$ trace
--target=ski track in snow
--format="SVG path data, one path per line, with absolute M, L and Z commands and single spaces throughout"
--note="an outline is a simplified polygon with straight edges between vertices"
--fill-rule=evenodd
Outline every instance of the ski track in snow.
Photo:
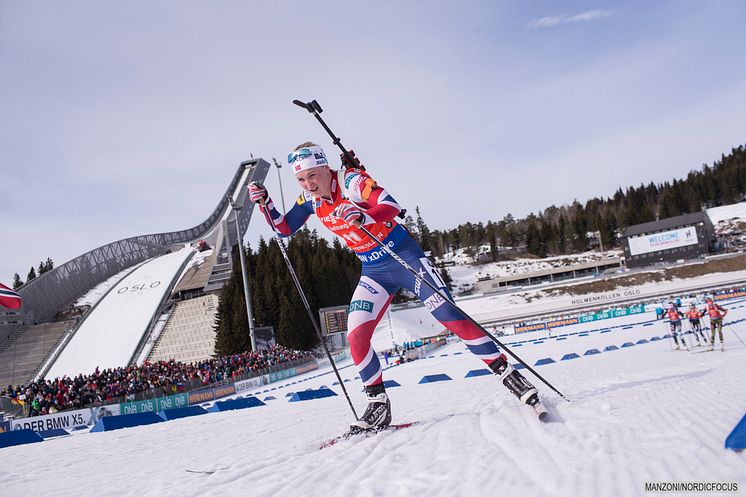
M 529 374 L 551 413 L 550 421 L 542 424 L 528 407 L 522 406 L 491 376 L 463 378 L 469 370 L 485 368 L 459 341 L 435 350 L 429 358 L 391 368 L 383 374 L 403 386 L 388 389 L 392 401 L 393 423 L 420 421 L 409 428 L 345 440 L 319 451 L 320 443 L 345 431 L 353 416 L 331 373 L 294 384 L 280 382 L 265 407 L 215 413 L 130 429 L 90 434 L 80 433 L 42 443 L 3 449 L 0 476 L 6 487 L 39 496 L 54 488 L 55 496 L 162 496 L 249 495 L 256 497 L 295 495 L 327 497 L 528 495 L 533 496 L 645 496 L 644 481 L 716 481 L 745 483 L 746 454 L 723 449 L 724 440 L 746 410 L 746 349 L 733 335 L 733 327 L 746 339 L 744 322 L 725 328 L 727 350 L 702 353 L 673 351 L 666 339 L 585 357 L 584 351 L 666 334 L 665 326 L 657 324 L 543 341 L 543 345 L 528 343 L 512 349 L 530 365 L 540 358 L 552 357 L 559 362 L 535 368 L 572 401 L 567 403 Z M 329 385 L 339 396 L 289 404 L 286 393 Z M 359 414 L 364 408 L 360 381 L 345 383 Z M 422 375 L 446 372 L 454 381 L 418 385 Z M 603 322 L 606 326 L 651 320 L 651 313 Z M 746 309 L 734 304 L 728 320 L 745 318 Z M 351 380 L 357 373 L 353 367 L 339 372 Z M 582 356 L 578 359 L 559 361 L 569 351 Z M 517 341 L 532 337 L 525 334 L 503 339 Z M 317 370 L 291 381 L 319 375 Z

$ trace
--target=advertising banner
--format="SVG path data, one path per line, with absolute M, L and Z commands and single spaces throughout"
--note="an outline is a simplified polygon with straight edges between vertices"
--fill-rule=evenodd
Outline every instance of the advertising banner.
M 242 393 L 242 392 L 255 389 L 265 384 L 265 376 L 267 375 L 236 382 L 235 387 L 235 392 L 238 393 Z
M 72 430 L 73 428 L 89 426 L 95 422 L 93 415 L 92 409 L 79 409 L 81 410 L 65 411 L 48 415 L 25 418 L 10 421 L 12 430 L 29 429 L 38 432 L 61 428 L 68 430 Z
M 231 384 L 218 387 L 214 388 L 215 395 L 215 399 L 217 399 L 231 395 L 236 394 L 235 384 L 231 383 Z
M 270 373 L 270 382 L 280 381 L 291 377 L 296 375 L 296 368 L 291 368 L 289 369 Z
M 555 320 L 547 322 L 546 324 L 549 329 L 578 324 L 580 319 L 577 317 L 569 318 Z
M 301 365 L 295 367 L 296 374 L 300 374 L 317 369 L 318 368 L 318 364 L 314 361 L 315 362 L 310 362 L 305 364 L 301 364 Z
M 188 404 L 192 405 L 214 400 L 215 398 L 214 390 L 211 388 L 205 388 L 203 389 L 196 390 L 188 393 Z
M 178 408 L 188 406 L 189 397 L 184 393 L 140 401 L 130 402 L 120 404 L 120 410 L 121 414 L 130 414 L 148 412 L 157 412 L 161 410 Z
M 580 323 L 584 323 L 601 320 L 632 315 L 644 313 L 646 308 L 641 304 L 635 306 L 606 310 L 597 313 L 581 315 L 578 319 Z
M 91 408 L 92 413 L 92 417 L 91 424 L 94 424 L 103 417 L 108 416 L 116 416 L 121 414 L 120 405 L 118 404 L 111 405 L 107 405 L 96 407 Z
M 516 325 L 514 328 L 516 334 L 519 333 L 534 331 L 545 330 L 547 329 L 547 322 L 541 322 L 539 323 L 533 323 L 520 325 Z
M 699 244 L 696 231 L 695 226 L 690 226 L 684 228 L 653 234 L 628 238 L 631 256 L 675 248 Z
M 723 300 L 741 297 L 746 297 L 746 291 L 742 290 L 734 290 L 736 291 L 731 291 L 724 293 L 714 295 L 714 300 L 718 301 Z
M 10 431 L 11 427 L 10 426 L 10 421 L 4 420 L 5 421 L 0 421 L 0 433 Z

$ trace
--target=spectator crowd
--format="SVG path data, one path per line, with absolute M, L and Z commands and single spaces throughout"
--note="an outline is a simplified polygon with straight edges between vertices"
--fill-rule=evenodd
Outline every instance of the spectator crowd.
M 257 372 L 274 365 L 300 359 L 313 359 L 313 353 L 293 350 L 276 344 L 269 349 L 232 355 L 186 364 L 172 360 L 152 363 L 145 362 L 144 365 L 101 370 L 97 368 L 94 373 L 87 375 L 81 374 L 73 378 L 66 376 L 52 380 L 39 380 L 24 386 L 8 386 L 0 395 L 10 398 L 12 402 L 23 405 L 29 416 L 45 415 L 68 409 L 77 409 L 93 405 L 100 405 L 133 399 L 137 393 L 152 390 L 167 395 L 184 391 L 190 386 L 200 385 L 205 386 L 227 380 L 235 380 L 252 372 Z

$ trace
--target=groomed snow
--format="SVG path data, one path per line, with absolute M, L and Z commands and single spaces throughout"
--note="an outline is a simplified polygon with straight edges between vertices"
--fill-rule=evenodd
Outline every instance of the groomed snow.
M 456 299 L 456 304 L 462 309 L 479 322 L 486 323 L 503 319 L 519 319 L 527 315 L 543 313 L 559 316 L 575 316 L 579 313 L 578 308 L 589 304 L 572 302 L 586 298 L 609 296 L 608 300 L 599 300 L 597 305 L 599 309 L 614 306 L 614 302 L 632 299 L 650 302 L 659 302 L 667 299 L 653 296 L 660 294 L 675 296 L 684 296 L 690 293 L 689 289 L 703 286 L 742 285 L 746 277 L 746 270 L 724 273 L 713 273 L 695 278 L 685 279 L 677 279 L 618 288 L 614 291 L 584 295 L 572 295 L 548 296 L 546 290 L 540 288 L 534 289 L 518 290 L 512 293 L 489 295 L 473 298 Z M 427 308 L 421 306 L 408 309 L 387 312 L 378 325 L 373 340 L 374 349 L 381 351 L 391 347 L 392 340 L 400 345 L 404 342 L 440 334 L 445 328 L 433 318 Z M 508 333 L 513 333 L 512 328 L 499 328 Z
M 5 488 L 21 489 L 25 495 L 43 495 L 53 489 L 55 496 L 165 496 L 250 495 L 254 497 L 298 495 L 311 497 L 382 496 L 621 496 L 645 495 L 645 481 L 716 481 L 746 483 L 746 455 L 724 450 L 724 440 L 746 410 L 746 349 L 733 335 L 734 327 L 746 339 L 743 325 L 726 326 L 726 352 L 673 351 L 667 339 L 583 357 L 587 349 L 632 343 L 667 333 L 665 325 L 648 314 L 605 321 L 586 336 L 571 335 L 513 347 L 529 363 L 550 356 L 559 362 L 536 368 L 572 401 L 565 402 L 536 380 L 546 404 L 555 412 L 553 422 L 543 424 L 490 376 L 463 378 L 468 371 L 485 367 L 459 341 L 435 350 L 432 357 L 387 369 L 384 378 L 398 381 L 402 386 L 389 389 L 395 422 L 421 421 L 417 426 L 368 438 L 346 441 L 320 451 L 319 443 L 344 431 L 352 416 L 343 396 L 290 403 L 285 394 L 326 385 L 341 393 L 330 371 L 314 371 L 277 385 L 265 407 L 217 413 L 113 432 L 85 434 L 4 449 L 0 474 Z M 345 383 L 359 413 L 364 409 L 359 379 Z M 746 318 L 744 302 L 728 303 L 728 321 Z M 448 373 L 454 381 L 417 384 L 425 374 Z M 347 363 L 340 366 L 343 377 L 353 379 L 357 372 Z M 524 341 L 544 334 L 510 336 L 510 341 Z M 621 325 L 632 326 L 601 333 L 599 327 Z M 569 351 L 582 355 L 578 359 L 559 361 Z M 575 332 L 572 327 L 556 330 L 562 334 Z M 215 474 L 191 473 L 186 470 L 211 471 Z M 262 400 L 269 394 L 256 392 Z
M 711 208 L 706 211 L 712 223 L 716 225 L 721 221 L 725 221 L 737 218 L 742 221 L 746 221 L 746 202 L 741 202 L 737 203 Z

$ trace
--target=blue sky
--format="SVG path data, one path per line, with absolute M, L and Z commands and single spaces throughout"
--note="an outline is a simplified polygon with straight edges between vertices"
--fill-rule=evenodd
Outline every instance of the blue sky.
M 317 99 L 324 108 L 324 117 L 346 146 L 356 150 L 371 174 L 412 212 L 417 205 L 431 229 L 451 228 L 466 221 L 500 220 L 508 212 L 519 218 L 550 205 L 611 195 L 617 188 L 680 177 L 746 141 L 746 35 L 742 28 L 746 7 L 743 1 L 581 2 L 358 2 L 231 2 L 164 1 L 100 2 L 14 2 L 0 0 L 0 229 L 6 240 L 0 264 L 0 281 L 8 284 L 16 271 L 25 279 L 29 267 L 50 256 L 58 265 L 95 247 L 129 236 L 188 228 L 203 221 L 219 200 L 239 162 L 253 156 L 282 159 L 298 142 L 315 140 L 336 156 L 329 139 L 311 116 L 290 101 Z M 289 170 L 283 169 L 283 184 L 288 202 L 298 193 Z M 247 240 L 271 234 L 265 226 L 253 222 Z M 275 169 L 266 182 L 275 199 L 280 197 Z

